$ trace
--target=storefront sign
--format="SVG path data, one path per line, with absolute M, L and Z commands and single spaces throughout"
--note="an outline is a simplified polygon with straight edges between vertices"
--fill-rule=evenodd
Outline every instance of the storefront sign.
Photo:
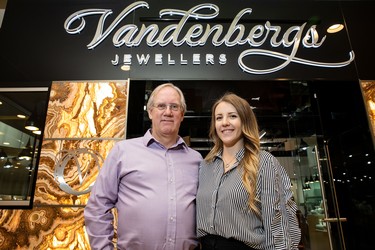
M 354 51 L 348 51 L 347 60 L 335 62 L 327 62 L 298 57 L 297 55 L 300 50 L 319 49 L 324 43 L 329 34 L 320 36 L 316 24 L 309 24 L 305 22 L 299 25 L 279 26 L 267 20 L 263 23 L 246 25 L 246 17 L 251 16 L 254 10 L 250 8 L 244 8 L 233 18 L 227 28 L 215 21 L 219 14 L 220 10 L 219 6 L 210 3 L 200 4 L 188 9 L 161 9 L 159 13 L 160 22 L 168 19 L 170 24 L 162 27 L 157 23 L 146 24 L 141 22 L 139 26 L 132 21 L 121 22 L 130 18 L 139 8 L 150 8 L 148 2 L 138 1 L 127 6 L 110 22 L 106 19 L 114 13 L 112 9 L 85 9 L 77 11 L 66 18 L 64 25 L 66 32 L 73 35 L 82 33 L 86 26 L 86 17 L 95 16 L 96 33 L 92 34 L 92 39 L 87 45 L 87 49 L 94 50 L 106 39 L 112 39 L 113 46 L 117 48 L 124 46 L 132 48 L 145 44 L 150 48 L 164 47 L 171 45 L 177 48 L 188 45 L 193 48 L 206 46 L 223 47 L 223 53 L 216 54 L 210 53 L 205 54 L 195 53 L 188 55 L 183 53 L 171 54 L 158 53 L 156 48 L 154 54 L 148 53 L 118 53 L 114 54 L 110 63 L 115 66 L 122 64 L 129 65 L 146 66 L 151 63 L 155 65 L 186 65 L 190 64 L 195 65 L 203 64 L 208 65 L 227 65 L 227 50 L 232 47 L 240 47 L 244 49 L 237 57 L 237 63 L 244 73 L 259 75 L 273 73 L 283 69 L 292 63 L 324 68 L 338 68 L 348 66 L 354 59 Z M 264 68 L 253 66 L 248 63 L 254 57 L 264 57 L 272 60 L 277 59 L 279 63 Z M 187 61 L 186 57 L 193 58 Z M 265 49 L 271 45 L 271 49 Z
M 186 1 L 165 0 L 161 1 L 151 0 L 136 1 L 124 0 L 101 1 L 83 0 L 57 0 L 53 1 L 37 0 L 28 1 L 14 0 L 8 1 L 6 11 L 0 32 L 0 50 L 2 58 L 0 65 L 3 70 L 1 81 L 64 80 L 128 79 L 137 80 L 226 80 L 235 81 L 292 80 L 314 80 L 318 79 L 331 80 L 349 80 L 358 79 L 357 62 L 363 58 L 371 58 L 365 51 L 368 47 L 350 41 L 356 39 L 364 42 L 370 34 L 357 31 L 347 13 L 337 1 L 294 1 L 286 0 L 272 1 L 256 0 L 206 1 L 202 0 Z M 346 28 L 336 33 L 327 33 L 327 28 L 334 23 L 344 23 Z M 25 39 L 20 39 L 20 30 Z M 360 34 L 351 35 L 352 31 Z M 120 70 L 127 67 L 128 71 Z

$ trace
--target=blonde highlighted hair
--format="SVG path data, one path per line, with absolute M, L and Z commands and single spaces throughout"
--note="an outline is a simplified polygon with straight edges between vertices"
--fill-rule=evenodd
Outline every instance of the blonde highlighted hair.
M 221 98 L 216 101 L 212 107 L 211 123 L 210 127 L 209 136 L 213 142 L 214 146 L 205 158 L 206 161 L 212 161 L 217 154 L 223 148 L 223 144 L 218 135 L 215 128 L 215 110 L 219 103 L 225 102 L 234 106 L 238 114 L 241 121 L 241 127 L 245 150 L 243 158 L 239 164 L 243 171 L 242 180 L 244 186 L 249 194 L 248 207 L 259 215 L 260 213 L 257 206 L 258 201 L 256 198 L 256 184 L 259 165 L 259 161 L 260 143 L 258 125 L 256 117 L 249 103 L 244 99 L 233 93 L 226 93 Z

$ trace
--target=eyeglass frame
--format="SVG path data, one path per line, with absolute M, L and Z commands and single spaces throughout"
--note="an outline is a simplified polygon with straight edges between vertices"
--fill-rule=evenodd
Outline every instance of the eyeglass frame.
M 175 103 L 165 104 L 167 103 L 157 103 L 152 106 L 158 109 L 158 110 L 163 111 L 167 109 L 169 107 L 170 110 L 173 111 L 181 111 L 182 109 L 182 105 Z M 173 107 L 174 106 L 176 107 Z

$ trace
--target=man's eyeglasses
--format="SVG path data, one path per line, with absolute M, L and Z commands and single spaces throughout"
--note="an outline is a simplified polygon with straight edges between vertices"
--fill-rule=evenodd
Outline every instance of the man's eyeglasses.
M 162 111 L 167 109 L 168 106 L 172 111 L 179 111 L 181 107 L 179 104 L 171 103 L 172 104 L 159 103 L 157 104 L 156 104 L 153 106 L 157 108 L 157 109 Z

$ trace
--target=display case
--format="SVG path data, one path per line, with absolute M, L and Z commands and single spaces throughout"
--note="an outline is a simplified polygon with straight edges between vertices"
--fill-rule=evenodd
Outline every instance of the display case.
M 41 146 L 50 88 L 49 84 L 22 85 L 12 84 L 10 87 L 0 87 L 0 208 L 31 208 L 33 204 L 33 198 Z

